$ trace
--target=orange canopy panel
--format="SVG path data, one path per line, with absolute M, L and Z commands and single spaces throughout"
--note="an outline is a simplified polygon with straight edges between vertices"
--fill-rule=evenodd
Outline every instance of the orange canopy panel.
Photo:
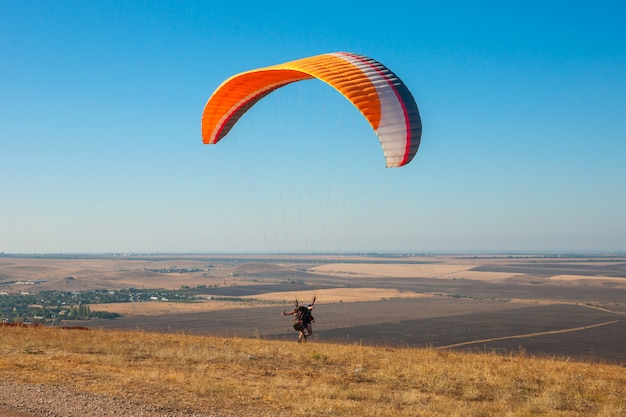
M 203 142 L 207 144 L 215 144 L 225 136 L 244 113 L 265 96 L 278 88 L 297 81 L 314 78 L 321 80 L 337 90 L 353 104 L 367 120 L 379 138 L 386 160 L 387 167 L 400 167 L 410 162 L 418 151 L 422 130 L 421 119 L 417 105 L 407 86 L 390 70 L 379 62 L 365 56 L 343 52 L 337 52 L 299 59 L 294 61 L 248 71 L 233 76 L 224 81 L 210 97 L 205 107 L 202 118 L 202 132 Z

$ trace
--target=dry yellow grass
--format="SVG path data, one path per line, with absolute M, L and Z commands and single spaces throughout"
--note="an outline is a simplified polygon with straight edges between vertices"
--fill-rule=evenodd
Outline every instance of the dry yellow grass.
M 527 357 L 522 350 L 514 355 L 472 354 L 430 349 L 394 349 L 348 345 L 285 342 L 264 340 L 114 331 L 72 331 L 44 328 L 0 328 L 0 379 L 17 383 L 58 384 L 75 391 L 122 397 L 131 401 L 149 401 L 173 412 L 183 409 L 210 415 L 305 416 L 589 416 L 615 417 L 626 415 L 626 369 L 620 366 L 583 363 L 559 359 L 542 359 Z

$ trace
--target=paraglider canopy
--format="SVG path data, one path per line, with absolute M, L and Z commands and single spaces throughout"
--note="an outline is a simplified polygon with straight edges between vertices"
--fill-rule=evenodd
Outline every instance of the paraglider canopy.
M 371 58 L 351 53 L 339 52 L 308 57 L 285 63 L 247 71 L 230 77 L 219 86 L 209 99 L 205 107 L 202 118 L 202 135 L 204 144 L 214 144 L 224 138 L 246 111 L 274 90 L 294 82 L 314 78 L 321 80 L 336 89 L 354 105 L 367 120 L 379 138 L 385 157 L 387 167 L 400 167 L 410 162 L 418 151 L 421 138 L 422 128 L 418 107 L 411 93 L 404 83 L 388 68 Z

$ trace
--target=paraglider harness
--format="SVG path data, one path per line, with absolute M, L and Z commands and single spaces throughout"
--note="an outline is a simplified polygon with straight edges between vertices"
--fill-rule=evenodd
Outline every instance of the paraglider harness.
M 294 323 L 293 325 L 294 329 L 303 334 L 307 327 L 310 323 L 314 322 L 314 318 L 312 315 L 311 311 L 314 307 L 316 296 L 314 296 L 311 304 L 304 306 L 300 306 L 297 298 L 295 301 L 295 308 L 288 314 L 285 309 L 280 315 L 294 315 Z
M 314 318 L 308 306 L 300 306 L 299 308 L 298 306 L 294 315 L 294 324 L 293 326 L 295 330 L 299 331 L 304 331 L 308 324 L 314 321 Z

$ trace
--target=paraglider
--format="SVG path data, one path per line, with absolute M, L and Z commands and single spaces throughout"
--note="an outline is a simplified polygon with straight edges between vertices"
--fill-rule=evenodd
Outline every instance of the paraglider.
M 224 138 L 243 115 L 260 100 L 276 89 L 297 81 L 315 78 L 321 80 L 337 90 L 355 106 L 367 120 L 379 138 L 385 157 L 387 167 L 400 167 L 410 162 L 417 152 L 420 144 L 422 129 L 421 119 L 417 105 L 407 86 L 389 69 L 372 58 L 347 52 L 336 52 L 304 58 L 285 63 L 252 70 L 237 74 L 224 81 L 209 98 L 202 116 L 202 135 L 204 144 L 214 144 Z
M 335 89 L 356 107 L 369 124 L 379 139 L 388 168 L 401 167 L 411 162 L 417 153 L 421 141 L 422 125 L 418 107 L 410 90 L 397 75 L 381 63 L 366 56 L 345 52 L 335 52 L 298 59 L 284 63 L 250 70 L 236 74 L 224 80 L 211 95 L 203 110 L 201 127 L 203 142 L 207 144 L 216 144 L 227 136 L 241 117 L 262 99 L 277 89 L 298 81 L 317 79 Z M 298 333 L 298 342 L 306 341 L 313 333 L 312 324 L 314 320 L 311 313 L 315 306 L 315 297 L 310 305 L 300 306 L 297 299 L 293 311 L 284 311 L 280 314 L 294 316 L 294 328 Z
M 303 342 L 313 334 L 312 325 L 315 320 L 312 314 L 312 311 L 315 307 L 316 296 L 315 295 L 311 303 L 304 306 L 299 306 L 299 302 L 297 298 L 295 301 L 295 308 L 290 312 L 283 310 L 281 314 L 282 316 L 290 315 L 294 315 L 294 322 L 293 326 L 296 331 L 298 331 L 298 343 Z

